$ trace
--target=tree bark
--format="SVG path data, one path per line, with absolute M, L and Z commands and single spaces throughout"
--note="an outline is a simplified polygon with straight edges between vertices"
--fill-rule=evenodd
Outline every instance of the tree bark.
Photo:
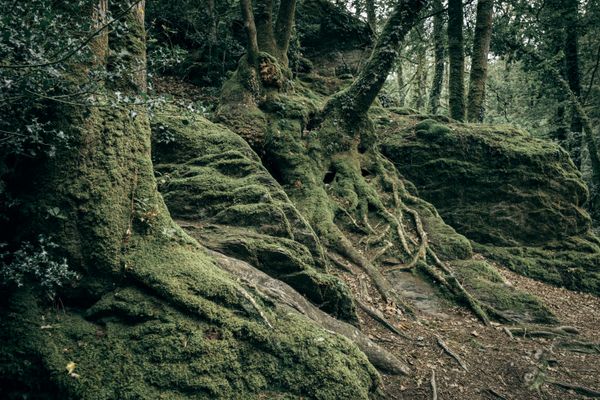
M 406 85 L 404 80 L 404 76 L 403 65 L 402 60 L 400 59 L 397 66 L 396 73 L 397 82 L 398 90 L 399 103 L 399 107 L 405 107 L 406 97 Z
M 475 33 L 473 47 L 468 100 L 467 118 L 469 122 L 482 122 L 484 117 L 484 111 L 485 89 L 487 76 L 488 60 L 492 29 L 492 21 L 494 0 L 478 0 Z
M 462 0 L 448 0 L 448 30 L 449 76 L 449 109 L 451 117 L 459 121 L 463 121 L 465 117 L 465 100 L 464 77 L 465 62 L 464 57 L 464 38 L 463 33 L 464 15 L 463 4 Z
M 353 119 L 365 115 L 376 98 L 392 69 L 399 53 L 399 47 L 406 35 L 417 22 L 420 11 L 427 4 L 427 0 L 400 0 L 394 8 L 375 45 L 370 58 L 356 80 L 345 90 L 332 98 L 325 107 L 325 113 L 334 108 L 342 111 Z
M 419 25 L 418 29 L 415 29 L 414 33 L 417 33 L 416 58 L 417 67 L 416 72 L 416 89 L 413 93 L 413 102 L 414 106 L 417 110 L 422 111 L 426 104 L 426 92 L 427 70 L 427 48 L 425 44 L 426 38 L 422 37 L 425 35 L 425 27 L 424 20 L 422 20 Z
M 581 99 L 582 88 L 581 87 L 581 78 L 579 58 L 578 8 L 579 6 L 579 0 L 567 0 L 563 2 L 565 20 L 564 21 L 565 37 L 564 47 L 565 59 L 565 75 L 570 88 L 574 95 Z M 571 109 L 571 125 L 570 129 L 573 135 L 573 142 L 570 150 L 574 161 L 577 166 L 581 169 L 581 134 L 583 130 L 583 124 L 582 117 L 578 112 L 576 106 Z
M 444 22 L 443 5 L 441 0 L 434 0 L 433 4 L 434 12 L 436 12 L 433 22 L 434 55 L 434 75 L 431 88 L 429 101 L 430 105 L 430 112 L 433 114 L 437 114 L 439 110 L 441 94 L 443 86 L 445 63 Z
M 287 53 L 288 53 L 290 41 L 295 19 L 296 0 L 281 0 L 275 29 L 276 37 L 276 41 L 282 62 L 286 67 L 289 63 Z
M 248 39 L 248 48 L 247 48 L 249 59 L 258 59 L 258 52 L 265 52 L 276 58 L 284 67 L 288 67 L 289 61 L 287 55 L 295 19 L 296 0 L 282 0 L 280 4 L 277 19 L 274 24 L 273 17 L 273 0 L 257 0 L 256 5 L 253 9 L 251 0 L 241 0 L 240 5 Z
M 258 60 L 258 56 L 259 50 L 257 38 L 257 31 L 252 8 L 252 0 L 241 0 L 240 3 L 241 11 L 244 22 L 244 27 L 246 32 L 247 40 L 247 52 L 248 62 L 252 65 L 256 66 Z
M 374 34 L 377 35 L 377 21 L 376 12 L 375 1 L 373 0 L 366 0 L 366 4 L 367 20 L 369 26 Z

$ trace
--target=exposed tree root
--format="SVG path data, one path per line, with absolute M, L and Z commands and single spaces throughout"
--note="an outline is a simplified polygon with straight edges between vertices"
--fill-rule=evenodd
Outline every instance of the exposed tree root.
M 411 372 L 408 367 L 392 354 L 372 341 L 357 328 L 347 323 L 338 320 L 330 316 L 313 305 L 291 287 L 284 283 L 271 277 L 247 263 L 207 249 L 208 253 L 214 257 L 220 267 L 238 278 L 246 285 L 253 288 L 257 293 L 263 296 L 265 301 L 269 301 L 285 305 L 314 321 L 324 329 L 342 335 L 354 342 L 365 354 L 371 363 L 380 370 L 390 374 L 407 375 Z
M 440 337 L 436 337 L 438 345 L 449 355 L 456 360 L 459 365 L 466 371 L 468 372 L 468 369 L 466 365 L 459 356 L 448 347 L 448 346 Z
M 357 305 L 367 314 L 372 318 L 383 325 L 387 329 L 396 335 L 406 339 L 411 340 L 411 339 L 400 331 L 389 321 L 383 316 L 383 314 L 376 309 L 370 306 L 358 299 L 356 299 Z
M 573 352 L 579 353 L 590 354 L 600 354 L 600 343 L 587 342 L 577 341 L 570 341 L 562 340 L 555 344 L 558 348 Z
M 600 391 L 599 391 L 582 386 L 553 380 L 548 380 L 548 383 L 552 384 L 561 388 L 574 391 L 578 394 L 588 397 L 593 398 L 600 398 Z
M 551 338 L 563 336 L 568 336 L 577 335 L 580 333 L 576 328 L 568 326 L 558 327 L 557 328 L 545 327 L 542 329 L 538 327 L 532 327 L 523 326 L 519 327 L 511 327 L 507 328 L 510 333 L 514 336 L 531 337 L 536 337 Z

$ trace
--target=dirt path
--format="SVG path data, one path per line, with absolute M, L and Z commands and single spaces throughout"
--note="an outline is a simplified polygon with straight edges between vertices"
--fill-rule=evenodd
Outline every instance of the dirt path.
M 560 339 L 509 337 L 501 325 L 483 326 L 465 309 L 457 307 L 435 296 L 435 290 L 416 276 L 404 273 L 402 282 L 395 287 L 409 299 L 416 309 L 417 318 L 413 319 L 399 314 L 390 307 L 379 306 L 380 310 L 399 328 L 405 333 L 406 338 L 398 337 L 364 314 L 361 314 L 361 328 L 379 343 L 393 352 L 412 367 L 413 373 L 410 377 L 394 377 L 384 376 L 385 389 L 391 399 L 432 399 L 431 375 L 434 370 L 438 399 L 504 399 L 511 400 L 534 399 L 583 399 L 590 398 L 546 382 L 553 380 L 600 390 L 600 354 L 586 354 L 569 351 L 559 347 Z M 551 308 L 562 324 L 576 327 L 581 333 L 567 340 L 600 343 L 600 298 L 550 286 L 515 274 L 505 269 L 498 267 L 506 279 L 517 288 L 531 293 L 539 297 Z M 357 277 L 347 273 L 340 276 L 365 300 L 377 305 L 377 295 L 369 288 L 365 288 L 359 272 Z M 438 338 L 466 364 L 467 372 L 439 345 Z M 535 379 L 539 379 L 545 373 L 546 383 L 542 383 L 539 391 L 529 389 Z

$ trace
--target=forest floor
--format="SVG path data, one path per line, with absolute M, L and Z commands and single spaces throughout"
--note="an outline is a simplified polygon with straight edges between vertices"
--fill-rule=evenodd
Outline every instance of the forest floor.
M 584 399 L 595 396 L 591 392 L 586 396 L 550 383 L 554 381 L 600 391 L 600 348 L 596 347 L 595 355 L 560 349 L 561 342 L 588 342 L 600 343 L 600 298 L 555 287 L 521 276 L 501 267 L 497 266 L 506 280 L 517 288 L 537 296 L 555 313 L 561 325 L 576 327 L 580 333 L 576 336 L 551 338 L 509 336 L 504 326 L 497 324 L 487 327 L 482 324 L 466 309 L 446 301 L 431 285 L 416 275 L 409 273 L 394 277 L 394 282 L 403 282 L 395 287 L 415 306 L 416 318 L 399 315 L 394 309 L 379 302 L 374 291 L 364 283 L 369 281 L 360 271 L 338 274 L 365 301 L 378 308 L 405 336 L 401 338 L 364 313 L 360 313 L 361 329 L 375 341 L 389 350 L 410 366 L 412 373 L 409 377 L 383 376 L 385 390 L 390 399 L 433 399 L 432 376 L 435 370 L 437 399 L 504 399 L 508 400 L 535 399 Z M 466 370 L 438 343 L 438 339 L 464 363 Z M 543 382 L 538 390 L 530 389 L 534 382 Z

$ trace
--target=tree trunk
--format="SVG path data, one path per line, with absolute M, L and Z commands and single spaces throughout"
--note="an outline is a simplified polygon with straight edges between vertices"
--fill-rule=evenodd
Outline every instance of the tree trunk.
M 332 98 L 325 107 L 326 113 L 334 107 L 351 117 L 348 122 L 365 115 L 380 91 L 393 67 L 398 55 L 401 42 L 417 21 L 421 10 L 427 2 L 426 0 L 399 0 L 378 38 L 370 58 L 358 77 L 347 89 Z
M 427 70 L 427 48 L 425 43 L 426 39 L 424 36 L 425 34 L 425 21 L 422 20 L 418 28 L 413 31 L 416 35 L 417 39 L 416 49 L 416 63 L 417 63 L 415 76 L 416 82 L 416 89 L 413 94 L 413 103 L 415 108 L 420 111 L 423 111 L 426 103 L 426 92 Z
M 574 95 L 581 99 L 581 79 L 579 55 L 578 10 L 579 4 L 579 0 L 566 0 L 563 4 L 565 17 L 564 21 L 565 37 L 564 49 L 565 57 L 566 77 L 570 88 Z M 581 169 L 581 134 L 583 130 L 583 124 L 582 117 L 577 111 L 577 107 L 572 107 L 572 116 L 570 129 L 573 135 L 573 139 L 570 150 L 574 163 Z
M 406 85 L 404 79 L 403 63 L 401 59 L 399 59 L 396 71 L 397 84 L 398 88 L 399 107 L 405 107 L 406 97 Z
M 492 20 L 494 0 L 478 0 L 475 33 L 473 47 L 468 100 L 467 119 L 471 122 L 482 122 L 484 117 L 484 111 L 485 89 L 487 76 L 488 62 L 488 56 L 490 45 L 492 29 Z
M 241 0 L 240 3 L 242 16 L 244 21 L 244 27 L 246 32 L 247 40 L 247 54 L 249 65 L 257 66 L 259 49 L 257 39 L 257 31 L 252 8 L 252 0 Z
M 377 20 L 375 2 L 374 0 L 366 0 L 366 4 L 367 20 L 369 26 L 374 34 L 377 35 Z
M 253 9 L 251 0 L 241 0 L 241 9 L 248 40 L 248 59 L 258 58 L 258 51 L 267 53 L 276 59 L 285 68 L 289 66 L 288 53 L 290 41 L 295 19 L 296 0 L 282 0 L 280 4 L 276 22 L 273 22 L 273 0 L 257 0 L 256 5 Z
M 296 0 L 282 0 L 280 4 L 275 30 L 276 36 L 276 40 L 280 54 L 280 57 L 284 66 L 288 66 L 289 62 L 287 54 L 288 53 L 292 30 L 294 25 L 296 5 Z
M 435 115 L 439 112 L 440 100 L 443 86 L 445 63 L 444 23 L 443 5 L 441 0 L 434 0 L 433 4 L 434 12 L 436 12 L 433 22 L 434 55 L 434 75 L 430 95 L 430 112 Z
M 465 117 L 465 100 L 464 77 L 465 62 L 464 57 L 464 48 L 463 25 L 464 24 L 463 5 L 462 0 L 448 0 L 448 42 L 449 64 L 449 109 L 451 117 L 459 121 L 463 121 Z

